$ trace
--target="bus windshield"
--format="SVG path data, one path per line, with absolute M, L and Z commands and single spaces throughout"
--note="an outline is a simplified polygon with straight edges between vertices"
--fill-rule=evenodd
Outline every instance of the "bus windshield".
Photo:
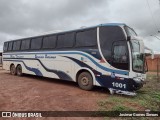
M 112 66 L 118 69 L 125 70 L 129 70 L 129 53 L 127 44 L 126 37 L 122 28 L 117 26 L 109 26 L 107 27 L 101 27 L 100 30 L 99 35 L 100 33 L 100 45 L 102 53 L 106 61 Z
M 144 71 L 144 54 L 140 53 L 140 44 L 138 40 L 131 40 L 131 47 L 132 51 L 131 49 L 132 53 L 132 61 L 133 71 L 142 72 Z
M 126 31 L 128 36 L 137 36 L 137 34 L 133 29 L 129 27 L 125 27 Z

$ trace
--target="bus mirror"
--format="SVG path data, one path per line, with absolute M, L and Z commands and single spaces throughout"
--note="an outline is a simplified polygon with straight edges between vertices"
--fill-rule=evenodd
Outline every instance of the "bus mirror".
M 144 51 L 145 47 L 143 41 L 140 40 L 139 42 L 140 44 L 140 53 L 144 54 L 142 53 L 146 52 Z
M 131 40 L 131 36 L 127 36 L 127 41 L 130 41 Z
M 148 50 L 150 52 L 146 55 L 151 55 L 151 59 L 154 59 L 154 51 L 151 49 L 145 46 L 145 50 Z
M 151 59 L 154 59 L 154 51 L 151 49 L 150 48 L 151 54 Z

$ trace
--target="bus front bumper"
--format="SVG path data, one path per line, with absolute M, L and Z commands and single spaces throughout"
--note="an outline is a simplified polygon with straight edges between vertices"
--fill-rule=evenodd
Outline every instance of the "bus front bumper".
M 138 90 L 143 87 L 144 83 L 145 85 L 146 83 L 144 79 L 143 80 L 139 78 L 134 78 L 133 81 L 134 81 L 133 88 L 135 91 Z

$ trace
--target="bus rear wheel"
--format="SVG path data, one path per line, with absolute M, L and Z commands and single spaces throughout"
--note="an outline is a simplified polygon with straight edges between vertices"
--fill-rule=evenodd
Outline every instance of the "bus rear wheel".
M 16 75 L 16 68 L 14 64 L 12 64 L 10 68 L 10 71 L 11 75 Z
M 17 74 L 18 76 L 22 76 L 23 72 L 22 74 L 22 69 L 21 65 L 18 65 L 16 69 Z
M 93 87 L 93 79 L 90 73 L 86 72 L 82 72 L 78 77 L 78 84 L 81 89 L 86 90 L 91 90 Z

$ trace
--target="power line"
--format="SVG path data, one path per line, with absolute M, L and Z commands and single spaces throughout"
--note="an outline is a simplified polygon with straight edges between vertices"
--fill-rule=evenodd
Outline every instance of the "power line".
M 150 35 L 158 39 L 159 41 L 160 39 L 160 38 L 154 35 Z
M 149 4 L 149 1 L 147 0 L 146 1 L 150 12 L 154 25 L 156 32 L 157 30 L 156 35 L 159 30 L 160 29 L 156 26 L 158 26 L 155 19 L 154 18 L 151 8 Z M 160 0 L 159 0 L 159 1 L 160 1 Z

